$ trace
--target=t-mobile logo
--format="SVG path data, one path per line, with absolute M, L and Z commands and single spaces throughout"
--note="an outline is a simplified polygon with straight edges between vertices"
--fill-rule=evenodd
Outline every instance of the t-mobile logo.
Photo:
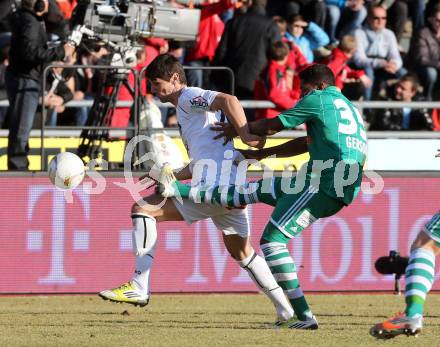
M 75 284 L 75 278 L 70 277 L 66 274 L 64 266 L 65 250 L 65 224 L 66 200 L 63 192 L 52 185 L 36 185 L 29 188 L 28 210 L 27 213 L 29 222 L 33 220 L 35 210 L 39 200 L 46 194 L 52 194 L 52 221 L 50 249 L 50 270 L 47 276 L 39 278 L 38 282 L 41 284 Z M 38 230 L 29 230 L 27 238 L 27 251 L 42 251 L 45 245 L 43 243 L 43 232 Z M 85 230 L 73 230 L 73 249 L 77 251 L 84 251 L 89 249 L 89 231 Z M 78 197 L 82 204 L 85 219 L 90 220 L 90 196 L 80 189 L 71 192 Z

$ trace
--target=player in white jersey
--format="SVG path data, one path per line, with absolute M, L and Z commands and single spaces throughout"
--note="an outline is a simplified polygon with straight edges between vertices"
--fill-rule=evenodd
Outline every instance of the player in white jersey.
M 157 57 L 147 68 L 147 76 L 151 84 L 153 93 L 163 102 L 170 102 L 176 107 L 177 117 L 183 140 L 187 148 L 190 159 L 190 164 L 175 174 L 180 180 L 191 179 L 191 185 L 211 185 L 218 184 L 228 186 L 234 182 L 239 154 L 230 142 L 224 145 L 221 139 L 215 140 L 210 127 L 222 119 L 222 113 L 234 126 L 244 143 L 254 147 L 263 147 L 265 139 L 249 134 L 244 111 L 236 97 L 227 94 L 186 86 L 186 79 L 182 65 L 171 55 L 165 54 Z M 282 290 L 278 285 L 264 259 L 256 254 L 250 243 L 249 236 L 249 223 L 246 209 L 230 209 L 210 204 L 198 204 L 186 199 L 180 203 L 174 198 L 168 199 L 160 209 L 151 209 L 148 205 L 156 206 L 164 199 L 159 195 L 153 194 L 142 200 L 149 205 L 135 203 L 132 208 L 133 234 L 133 248 L 136 258 L 136 267 L 132 280 L 116 288 L 99 292 L 100 297 L 108 300 L 142 306 L 148 303 L 150 295 L 149 277 L 155 251 L 157 238 L 156 223 L 167 221 L 184 221 L 190 223 L 209 218 L 223 233 L 224 244 L 231 255 L 241 267 L 245 269 L 258 288 L 270 298 L 276 308 L 278 321 L 289 320 L 293 315 L 293 311 Z M 206 175 L 200 164 L 209 161 L 215 169 Z

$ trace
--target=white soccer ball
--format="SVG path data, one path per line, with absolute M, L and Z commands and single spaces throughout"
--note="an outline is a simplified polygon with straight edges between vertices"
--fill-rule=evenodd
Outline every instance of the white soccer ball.
M 83 162 L 76 154 L 69 152 L 61 152 L 50 161 L 48 171 L 49 177 L 52 183 L 59 188 L 64 189 L 72 189 L 78 186 L 82 181 L 85 175 L 85 167 Z

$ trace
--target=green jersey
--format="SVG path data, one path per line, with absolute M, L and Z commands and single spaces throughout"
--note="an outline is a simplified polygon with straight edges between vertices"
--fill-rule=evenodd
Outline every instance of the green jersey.
M 321 170 L 319 190 L 336 199 L 340 200 L 345 204 L 350 204 L 359 192 L 362 179 L 362 170 L 366 159 L 367 147 L 367 138 L 361 114 L 355 106 L 335 87 L 331 86 L 323 90 L 315 90 L 305 96 L 292 108 L 281 113 L 278 117 L 286 129 L 293 128 L 305 122 L 307 126 L 308 147 L 310 158 L 307 168 L 307 179 L 317 176 Z

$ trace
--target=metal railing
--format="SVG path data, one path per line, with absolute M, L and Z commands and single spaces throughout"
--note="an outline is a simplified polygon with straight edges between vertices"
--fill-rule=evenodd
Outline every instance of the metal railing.
M 440 101 L 416 101 L 412 102 L 390 101 L 354 101 L 353 103 L 360 109 L 370 109 L 391 108 L 393 109 L 406 107 L 416 109 L 420 109 L 424 108 L 431 109 L 440 109 Z M 258 100 L 239 100 L 243 108 L 252 108 L 256 109 L 267 108 L 274 108 L 275 104 L 270 101 Z M 93 100 L 83 100 L 81 101 L 70 101 L 64 105 L 67 107 L 89 107 L 93 105 Z M 118 101 L 117 107 L 129 107 L 132 105 L 132 101 Z M 9 106 L 8 100 L 0 100 L 0 108 Z M 154 102 L 159 106 L 171 106 L 171 104 L 164 104 L 156 100 Z
M 44 145 L 44 141 L 46 130 L 58 130 L 78 132 L 85 130 L 108 130 L 114 132 L 119 132 L 132 131 L 138 135 L 140 131 L 139 120 L 138 97 L 142 92 L 139 88 L 146 77 L 145 74 L 145 67 L 139 71 L 125 66 L 91 65 L 74 65 L 68 66 L 56 64 L 52 64 L 45 67 L 42 82 L 42 92 L 46 92 L 47 78 L 48 71 L 54 68 L 73 69 L 83 69 L 88 68 L 96 70 L 120 70 L 130 71 L 134 76 L 134 87 L 135 93 L 133 101 L 116 101 L 116 108 L 123 108 L 132 107 L 134 101 L 134 126 L 128 126 L 124 128 L 118 128 L 107 126 L 63 126 L 47 127 L 45 124 L 47 112 L 47 107 L 42 107 L 40 139 L 41 170 L 45 170 L 46 164 L 44 156 L 45 152 Z M 365 109 L 398 108 L 408 107 L 415 108 L 440 109 L 440 102 L 424 101 L 407 102 L 393 101 L 362 101 L 364 102 L 353 102 L 361 111 Z M 440 138 L 440 132 L 412 131 L 379 131 L 375 132 L 369 132 L 369 138 Z M 227 67 L 202 67 L 184 66 L 184 70 L 211 70 L 215 71 L 222 70 L 226 71 L 230 77 L 230 93 L 233 94 L 235 87 L 235 77 L 233 71 Z M 240 100 L 241 105 L 246 109 L 274 108 L 275 104 L 269 101 L 259 100 Z M 64 105 L 72 108 L 84 107 L 92 107 L 95 100 L 82 100 L 80 101 L 70 101 Z M 283 131 L 274 137 L 292 137 L 304 135 L 305 131 Z M 170 104 L 164 104 L 157 100 L 153 100 L 158 106 L 175 107 Z M 0 100 L 0 107 L 8 107 L 8 100 Z M 31 135 L 36 133 L 36 131 L 32 131 Z M 174 134 L 173 130 L 171 130 L 172 134 L 176 135 L 179 133 Z

